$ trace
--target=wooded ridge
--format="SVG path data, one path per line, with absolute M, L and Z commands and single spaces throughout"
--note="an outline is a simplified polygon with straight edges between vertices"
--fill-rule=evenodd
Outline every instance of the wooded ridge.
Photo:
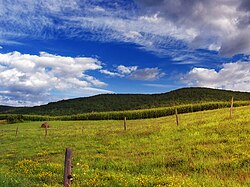
M 46 105 L 37 106 L 33 107 L 19 107 L 0 106 L 0 113 L 4 114 L 8 113 L 15 114 L 30 114 L 43 115 L 58 116 L 65 115 L 80 114 L 94 112 L 121 111 L 130 110 L 145 109 L 163 107 L 168 107 L 186 104 L 190 104 L 210 102 L 225 101 L 229 101 L 233 96 L 235 101 L 250 101 L 250 93 L 246 92 L 242 92 L 222 90 L 217 89 L 203 88 L 184 88 L 180 89 L 160 94 L 104 94 L 88 97 L 79 98 L 59 101 L 50 103 Z

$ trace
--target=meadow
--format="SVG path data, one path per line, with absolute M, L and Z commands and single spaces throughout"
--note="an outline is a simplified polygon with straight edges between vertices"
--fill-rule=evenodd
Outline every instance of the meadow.
M 0 121 L 0 139 L 1 143 L 0 152 L 0 186 L 62 186 L 65 148 L 70 147 L 73 152 L 73 178 L 72 186 L 105 186 L 109 187 L 124 186 L 193 186 L 226 186 L 231 187 L 250 186 L 250 105 L 234 108 L 233 118 L 229 119 L 229 108 L 183 114 L 179 114 L 180 126 L 175 125 L 175 116 L 135 120 L 127 120 L 127 131 L 123 130 L 123 120 L 75 121 L 49 121 L 50 127 L 47 137 L 44 136 L 44 129 L 40 128 L 41 122 L 26 122 L 6 125 L 4 121 Z M 19 130 L 17 137 L 15 131 L 18 125 Z

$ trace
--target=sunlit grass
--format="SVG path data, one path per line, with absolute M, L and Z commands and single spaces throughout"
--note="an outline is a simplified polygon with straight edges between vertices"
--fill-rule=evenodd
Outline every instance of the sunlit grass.
M 44 129 L 40 128 L 41 122 L 28 122 L 17 124 L 0 124 L 0 131 L 1 150 L 0 159 L 0 186 L 61 186 L 63 179 L 64 152 L 66 147 L 70 147 L 73 151 L 73 174 L 74 178 L 72 186 L 233 186 L 250 186 L 250 106 L 235 108 L 232 120 L 229 116 L 229 109 L 214 110 L 180 115 L 180 126 L 176 126 L 175 117 L 171 116 L 155 119 L 127 120 L 127 132 L 123 131 L 123 121 L 108 120 L 104 121 L 51 121 L 47 137 L 44 136 Z M 16 138 L 16 130 L 17 125 L 20 129 Z M 82 134 L 82 126 L 84 129 Z

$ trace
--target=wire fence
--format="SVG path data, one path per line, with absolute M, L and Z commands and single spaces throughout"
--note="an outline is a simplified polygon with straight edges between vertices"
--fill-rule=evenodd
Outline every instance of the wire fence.
M 46 136 L 44 137 L 51 135 L 58 135 L 62 132 L 70 134 L 74 134 L 83 135 L 85 131 L 84 132 L 84 127 L 78 128 L 36 128 L 38 129 L 34 128 L 33 129 L 29 128 L 21 128 L 18 126 L 17 125 L 16 129 L 0 129 L 0 132 L 1 136 L 6 135 L 12 135 L 18 137 L 16 136 L 22 135 L 26 135 L 28 136 L 34 133 L 36 134 L 40 133 L 39 134 Z M 53 134 L 49 133 L 52 132 L 53 132 Z M 54 133 L 57 132 L 56 134 Z

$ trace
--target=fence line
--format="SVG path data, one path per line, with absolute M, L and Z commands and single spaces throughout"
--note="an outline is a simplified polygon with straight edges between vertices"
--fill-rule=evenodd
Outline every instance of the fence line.
M 81 131 L 82 135 L 84 134 L 84 130 L 85 131 L 83 126 L 78 128 L 71 129 L 67 128 L 44 128 L 46 129 L 39 127 L 41 128 L 25 129 L 23 127 L 23 129 L 18 126 L 17 125 L 16 129 L 0 129 L 0 132 L 15 132 L 16 137 L 22 131 L 44 131 L 45 129 L 45 136 L 49 135 L 48 134 L 48 131 L 54 130 L 61 131 L 59 130 L 68 131 Z M 178 117 L 180 108 L 176 107 L 175 109 L 175 113 L 176 123 L 178 127 L 179 123 L 179 117 Z M 234 98 L 232 97 L 230 105 L 230 118 L 232 118 L 233 109 L 234 105 Z M 124 131 L 128 130 L 127 129 L 127 125 L 126 121 L 127 119 L 128 118 L 124 117 L 123 124 Z
M 72 129 L 58 128 L 46 128 L 49 130 L 61 130 L 68 131 L 77 130 L 81 130 L 81 128 L 77 129 Z M 44 129 L 45 128 L 33 129 L 24 129 L 23 127 L 23 129 L 19 127 L 18 126 L 18 133 L 20 130 L 31 131 L 43 131 Z M 7 130 L 3 129 L 1 130 L 0 131 L 3 132 L 8 132 L 17 131 L 16 129 L 5 129 Z
M 62 131 L 60 130 L 71 132 L 69 131 L 73 132 L 71 131 L 80 132 L 81 130 L 82 135 L 84 134 L 84 130 L 83 129 L 85 128 L 74 129 L 76 128 L 72 129 L 58 128 L 44 128 L 34 129 L 30 129 L 20 128 L 20 126 L 16 126 L 18 127 L 15 129 L 2 129 L 1 128 L 0 133 L 4 134 L 6 132 L 8 134 L 10 133 L 8 132 L 13 132 L 13 136 L 14 134 L 17 138 L 20 133 L 21 135 L 23 131 L 24 132 L 23 134 L 27 133 L 25 134 L 29 134 L 29 132 L 41 132 L 41 133 L 43 132 L 45 137 L 49 136 L 49 131 L 60 132 Z

